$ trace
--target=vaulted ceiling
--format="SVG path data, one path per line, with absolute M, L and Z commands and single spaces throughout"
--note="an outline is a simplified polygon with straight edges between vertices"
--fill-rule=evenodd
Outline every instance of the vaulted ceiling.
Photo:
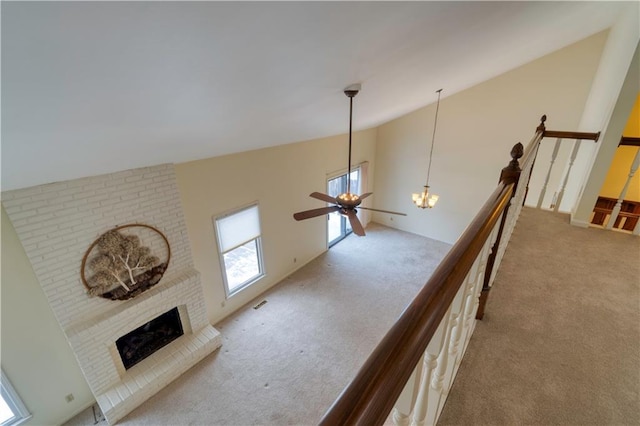
M 622 10 L 619 2 L 139 2 L 2 2 L 2 189 L 6 190 L 161 163 L 186 161 L 344 133 L 348 127 L 348 101 L 341 90 L 353 83 L 363 83 L 355 103 L 354 129 L 371 128 L 435 101 L 437 88 L 450 95 L 610 27 Z

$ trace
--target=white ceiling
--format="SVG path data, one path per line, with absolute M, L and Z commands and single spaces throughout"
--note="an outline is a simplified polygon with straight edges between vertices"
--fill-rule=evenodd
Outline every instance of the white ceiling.
M 168 162 L 180 162 L 344 133 L 348 130 L 348 100 L 341 91 L 351 83 L 362 82 L 363 88 L 354 103 L 354 130 L 373 127 L 435 101 L 437 89 L 444 88 L 445 97 L 612 26 L 622 6 L 612 2 L 82 2 L 2 2 L 2 190 L 11 189 Z

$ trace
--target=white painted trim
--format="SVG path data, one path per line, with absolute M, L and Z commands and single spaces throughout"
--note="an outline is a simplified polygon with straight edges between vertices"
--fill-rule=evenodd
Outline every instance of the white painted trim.
M 266 277 L 266 270 L 263 255 L 262 240 L 261 242 L 262 232 L 262 221 L 259 203 L 257 200 L 251 203 L 235 209 L 229 210 L 223 213 L 213 216 L 212 220 L 217 246 L 218 255 L 225 293 L 225 300 L 229 300 L 233 296 L 238 294 L 243 290 L 251 286 Z M 256 206 L 258 213 L 258 225 L 261 233 L 255 238 L 248 240 L 241 244 L 245 244 L 251 241 L 255 241 L 256 245 L 259 274 L 239 286 L 232 291 L 229 286 L 226 267 L 224 260 L 224 254 L 232 251 L 241 246 L 239 245 L 226 251 L 222 251 L 222 243 L 218 221 L 219 220 L 238 213 L 242 211 Z
M 589 222 L 588 222 L 581 220 L 575 219 L 573 216 L 573 212 L 571 215 L 570 224 L 573 226 L 584 228 L 588 228 L 590 226 Z
M 16 426 L 25 422 L 31 418 L 32 416 L 13 387 L 11 383 L 2 370 L 0 370 L 1 378 L 1 385 L 2 397 L 11 410 L 14 416 L 2 424 L 1 426 Z
M 333 172 L 329 173 L 326 174 L 327 180 L 328 180 L 347 174 L 347 168 L 345 167 Z M 364 161 L 357 164 L 352 164 L 351 167 L 351 171 L 353 171 L 357 169 L 362 167 L 363 164 L 368 163 L 368 161 Z

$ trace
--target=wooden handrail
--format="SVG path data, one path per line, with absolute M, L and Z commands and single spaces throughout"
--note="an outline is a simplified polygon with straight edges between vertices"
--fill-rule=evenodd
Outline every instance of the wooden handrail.
M 531 168 L 533 168 L 535 164 L 537 153 L 536 145 L 538 145 L 543 138 L 546 130 L 545 123 L 547 119 L 546 114 L 541 117 L 540 122 L 533 137 L 524 149 L 524 152 L 520 161 L 520 164 L 527 165 L 531 164 Z M 523 202 L 526 200 L 529 189 L 529 185 L 531 177 L 530 175 L 526 184 L 526 193 Z
M 640 218 L 640 213 L 639 213 L 620 211 L 618 214 L 619 217 L 621 217 Z M 608 214 L 612 212 L 612 209 L 602 208 L 598 207 L 594 207 L 593 211 L 595 212 Z
M 596 143 L 599 138 L 600 132 L 595 133 L 593 132 L 584 132 L 566 131 L 544 130 L 543 137 L 559 138 L 564 139 L 590 140 L 592 140 Z
M 529 164 L 529 161 L 535 161 L 535 158 L 530 160 L 529 158 L 534 152 L 537 153 L 535 149 L 536 146 L 545 136 L 546 129 L 545 124 L 548 116 L 544 115 L 540 119 L 540 123 L 536 129 L 536 131 L 534 135 L 529 142 L 524 148 L 523 154 L 519 162 L 521 164 Z
M 425 352 L 482 250 L 487 247 L 488 241 L 500 224 L 497 234 L 501 235 L 506 219 L 506 214 L 517 187 L 525 191 L 524 183 L 518 184 L 523 167 L 528 179 L 534 163 L 538 145 L 544 136 L 546 116 L 543 116 L 534 136 L 525 149 L 519 142 L 511 151 L 512 161 L 502 171 L 498 186 L 418 294 L 406 308 L 351 381 L 320 421 L 320 425 L 380 425 L 384 423 L 420 360 L 425 356 Z M 489 274 L 499 247 L 497 240 L 493 241 L 492 252 L 486 264 Z M 524 192 L 519 192 L 518 198 L 525 196 Z M 509 222 L 513 227 L 513 217 Z
M 415 298 L 407 307 L 352 380 L 320 421 L 320 425 L 379 425 L 383 424 L 427 347 L 484 244 L 508 205 L 516 186 L 513 180 L 507 179 L 500 183 L 479 212 Z
M 618 146 L 635 146 L 640 147 L 640 137 L 630 137 L 622 136 Z

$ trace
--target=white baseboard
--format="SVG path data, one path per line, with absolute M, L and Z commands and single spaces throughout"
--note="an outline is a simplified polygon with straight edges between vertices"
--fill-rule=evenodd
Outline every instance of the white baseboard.
M 570 224 L 573 226 L 575 226 L 583 228 L 588 228 L 590 224 L 588 222 L 581 220 L 573 219 L 575 218 L 571 217 Z

